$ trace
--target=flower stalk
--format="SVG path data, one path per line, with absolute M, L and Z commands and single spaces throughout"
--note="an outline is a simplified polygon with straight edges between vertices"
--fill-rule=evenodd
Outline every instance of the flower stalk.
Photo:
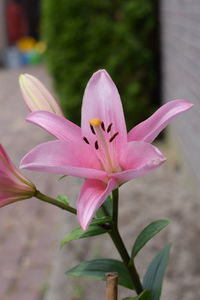
M 130 275 L 136 292 L 139 295 L 143 290 L 142 284 L 141 284 L 139 276 L 135 266 L 134 263 L 130 263 L 131 260 L 127 250 L 122 239 L 118 229 L 114 224 L 112 227 L 112 229 L 109 233 L 109 234 L 119 253 L 124 263 L 124 264 L 129 272 Z
M 75 208 L 74 208 L 69 205 L 63 203 L 59 201 L 44 194 L 37 190 L 35 194 L 35 197 L 42 201 L 50 203 L 73 214 L 76 214 L 77 213 Z
M 113 206 L 113 221 L 116 226 L 118 226 L 118 205 L 119 193 L 118 189 L 116 189 L 112 192 Z
M 131 277 L 135 290 L 138 295 L 143 291 L 143 288 L 137 271 L 134 263 L 131 259 L 126 248 L 118 229 L 118 202 L 119 196 L 118 189 L 116 189 L 112 192 L 113 200 L 113 220 L 111 224 L 110 223 L 112 230 L 108 232 L 122 259 Z M 104 211 L 106 215 L 107 213 L 105 207 L 104 206 Z

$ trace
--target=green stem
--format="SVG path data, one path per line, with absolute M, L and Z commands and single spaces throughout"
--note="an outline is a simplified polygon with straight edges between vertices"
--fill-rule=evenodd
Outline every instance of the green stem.
M 115 189 L 112 193 L 113 199 L 112 197 L 113 203 L 113 221 L 116 226 L 118 226 L 118 202 L 119 194 L 118 189 Z
M 137 294 L 140 294 L 143 290 L 143 289 L 138 273 L 134 264 L 134 262 L 132 262 L 124 243 L 119 232 L 118 227 L 118 189 L 114 191 L 113 192 L 113 221 L 111 225 L 113 229 L 109 232 L 108 232 L 120 255 L 132 279 Z
M 135 266 L 133 262 L 131 263 L 130 264 L 131 260 L 123 241 L 120 234 L 118 230 L 119 229 L 114 226 L 113 225 L 112 230 L 109 232 L 108 232 L 120 255 L 131 277 L 136 291 L 138 295 L 143 291 L 143 288 L 138 274 Z
M 76 214 L 77 213 L 75 208 L 72 207 L 59 201 L 44 194 L 37 190 L 35 195 L 34 196 L 39 199 L 45 202 L 51 203 L 52 204 L 65 210 L 74 214 Z

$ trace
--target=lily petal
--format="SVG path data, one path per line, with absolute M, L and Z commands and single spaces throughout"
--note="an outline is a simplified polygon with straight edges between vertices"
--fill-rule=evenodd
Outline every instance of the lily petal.
M 114 188 L 115 189 L 117 186 L 117 182 L 113 179 L 109 180 L 108 185 L 98 180 L 86 180 L 81 189 L 77 202 L 77 214 L 78 220 L 82 229 L 86 230 L 91 221 L 95 214 L 95 213 L 100 207 Z
M 0 195 L 0 207 L 4 207 L 5 206 L 13 203 L 14 202 L 27 199 L 31 198 L 33 196 L 17 195 L 10 195 L 10 193 L 9 192 L 5 193 L 7 192 L 1 192 Z
M 30 181 L 23 176 L 13 164 L 4 149 L 2 145 L 0 145 L 0 207 L 4 206 L 11 203 L 19 200 L 26 199 L 30 198 L 35 195 L 36 188 L 35 187 Z
M 179 114 L 191 108 L 193 105 L 192 103 L 186 100 L 182 99 L 177 99 L 179 100 L 174 100 L 167 103 L 161 107 L 150 117 L 146 120 L 134 127 L 128 134 L 128 141 L 142 141 L 146 142 L 151 143 L 166 126 Z
M 96 157 L 91 150 L 89 145 L 84 144 L 84 142 L 76 143 L 69 142 L 57 140 L 58 141 L 53 141 L 47 142 L 37 146 L 31 151 L 22 159 L 20 167 L 31 170 L 67 175 L 75 176 L 83 178 L 93 178 L 102 180 L 106 180 L 107 176 L 106 172 L 102 171 L 99 162 Z
M 81 126 L 83 135 L 85 136 L 94 142 L 96 137 L 91 133 L 89 122 L 91 119 L 98 118 L 102 120 L 106 128 L 112 123 L 112 127 L 111 134 L 115 134 L 116 132 L 120 133 L 115 141 L 117 150 L 122 147 L 127 140 L 127 134 L 126 127 L 123 110 L 119 93 L 114 83 L 108 73 L 104 70 L 100 70 L 93 74 L 93 75 L 89 81 L 85 90 L 82 107 L 82 115 Z
M 120 160 L 120 164 L 122 168 L 124 171 L 117 173 L 112 174 L 112 178 L 113 178 L 117 179 L 119 183 L 123 183 L 130 180 L 143 175 L 149 172 L 158 167 L 166 160 L 162 153 L 155 147 L 150 144 L 143 142 L 129 142 L 124 150 Z
M 21 173 L 19 171 L 12 162 L 1 144 L 0 145 L 0 191 L 4 191 L 4 187 L 9 187 L 10 190 L 12 186 L 13 187 L 20 189 L 29 191 L 34 189 L 34 185 Z
M 67 141 L 74 141 L 81 140 L 82 138 L 81 132 L 81 128 L 75 124 L 61 116 L 59 116 L 53 113 L 46 111 L 36 111 L 29 114 L 26 119 L 29 122 L 39 126 L 40 127 L 46 130 L 52 134 L 59 139 Z

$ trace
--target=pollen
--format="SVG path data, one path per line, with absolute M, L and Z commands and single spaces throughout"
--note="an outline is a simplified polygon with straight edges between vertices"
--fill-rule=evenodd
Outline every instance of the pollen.
M 94 126 L 92 127 L 97 127 L 101 125 L 102 121 L 100 120 L 102 119 L 96 118 L 89 120 L 90 125 Z

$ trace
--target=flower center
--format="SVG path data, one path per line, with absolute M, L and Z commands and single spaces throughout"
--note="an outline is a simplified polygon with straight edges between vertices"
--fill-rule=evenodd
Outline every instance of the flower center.
M 113 142 L 117 136 L 118 136 L 119 132 L 116 132 L 113 136 L 111 132 L 112 126 L 113 128 L 112 123 L 109 124 L 107 128 L 106 129 L 103 121 L 102 123 L 102 120 L 98 118 L 94 118 L 89 121 L 90 126 L 92 133 L 96 136 L 96 140 L 94 144 L 95 149 L 98 157 L 104 170 L 109 173 L 117 172 L 121 171 L 121 169 L 118 163 L 117 164 L 115 145 Z M 86 137 L 83 137 L 83 139 L 87 144 L 91 144 L 90 143 Z

